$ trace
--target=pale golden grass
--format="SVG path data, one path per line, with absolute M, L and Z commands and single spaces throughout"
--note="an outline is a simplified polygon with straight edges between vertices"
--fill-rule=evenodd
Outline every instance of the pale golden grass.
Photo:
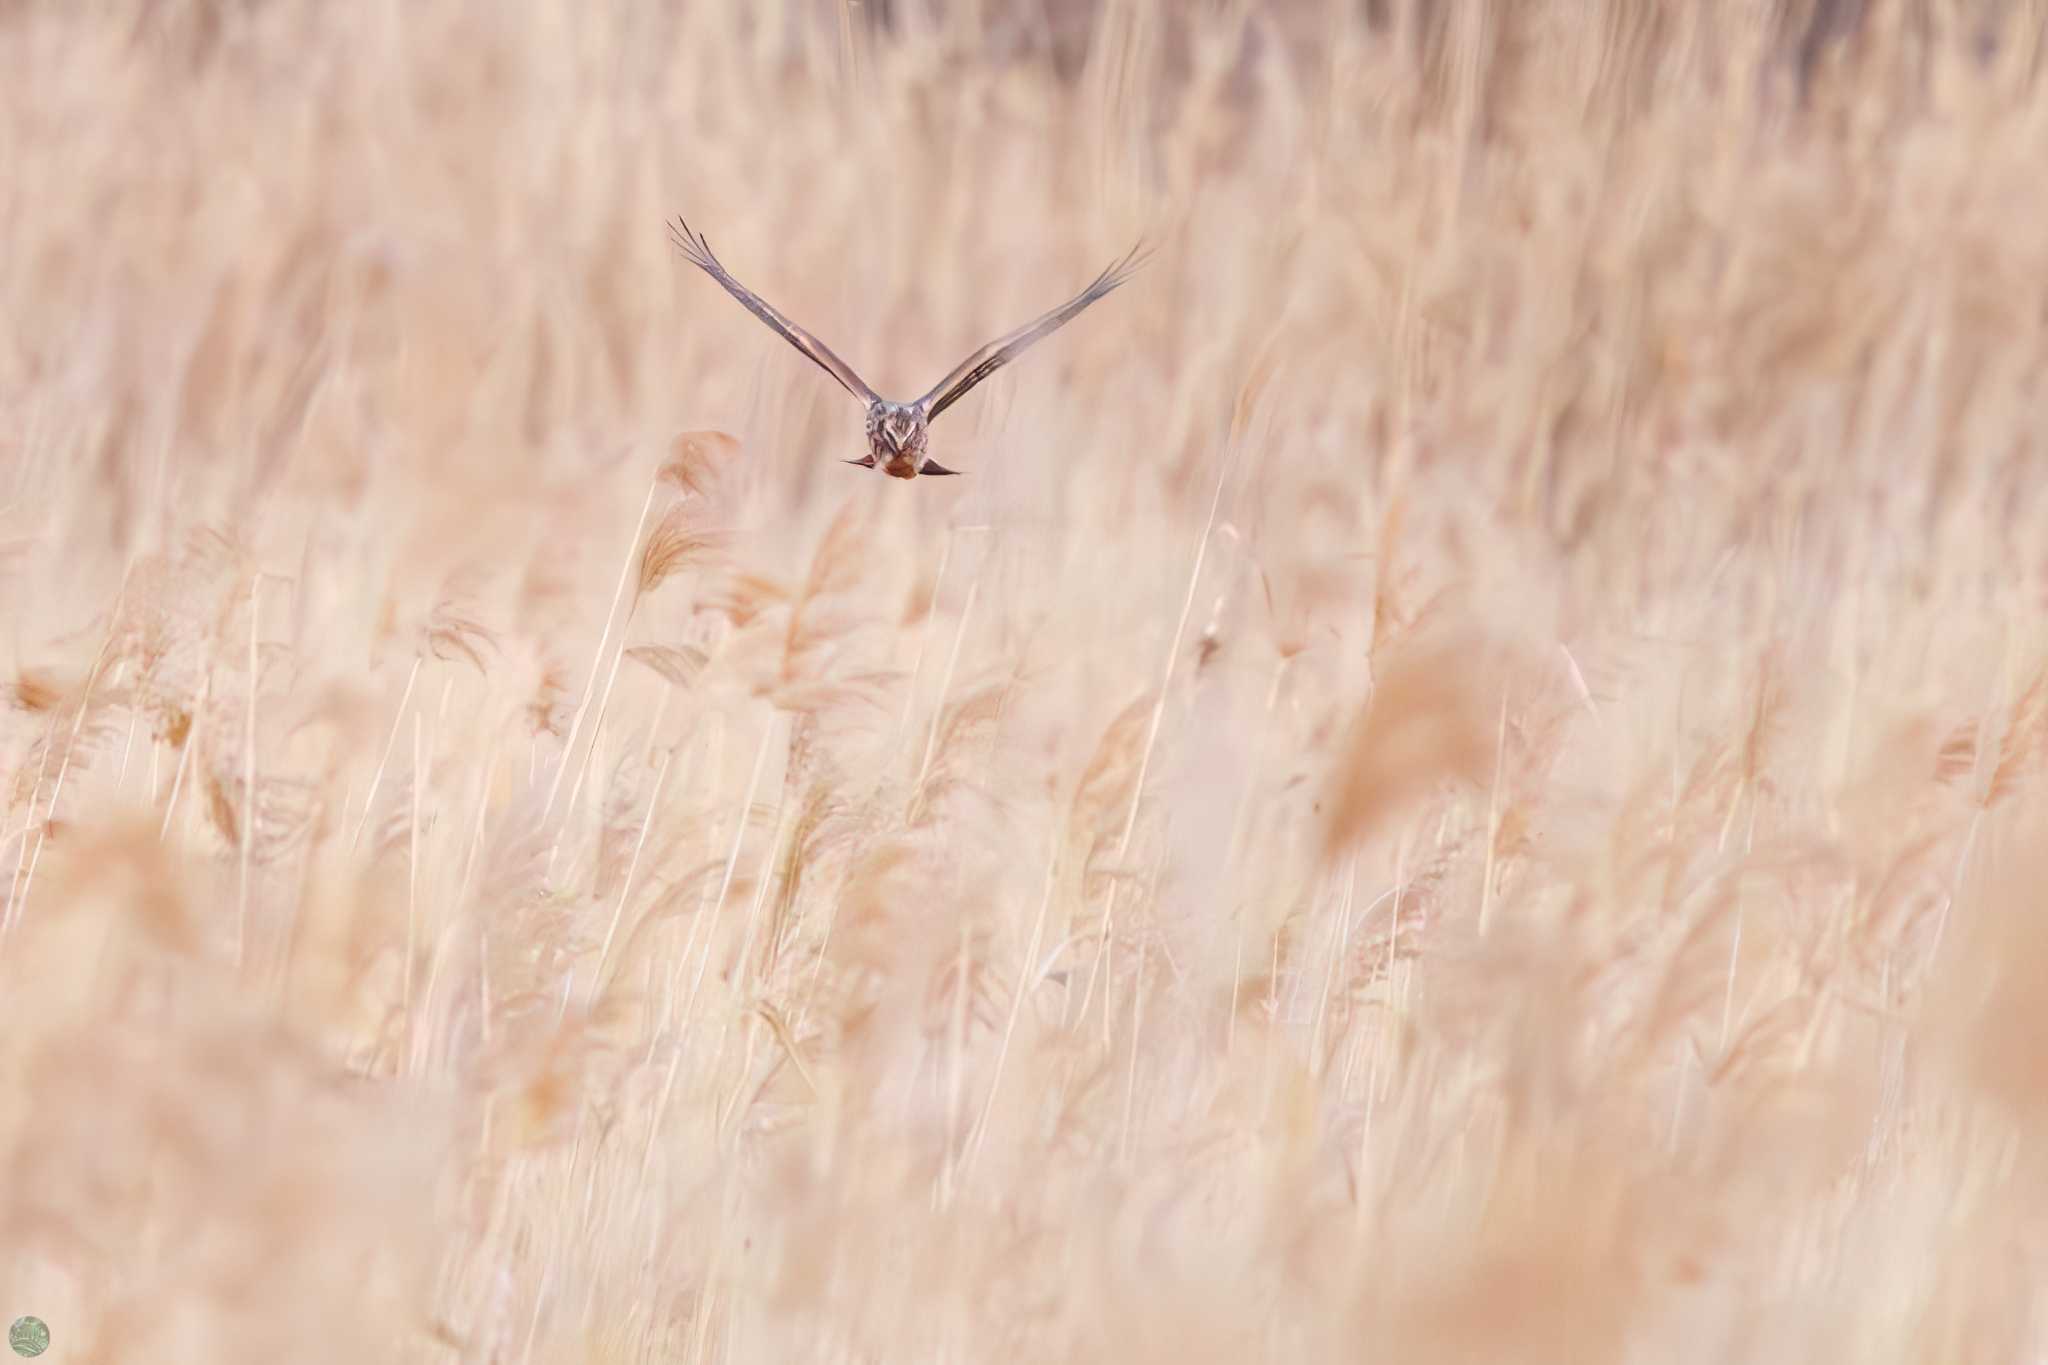
M 31 3 L 0 7 L 0 879 L 0 1318 L 43 1316 L 59 1361 L 2038 1361 L 2048 1354 L 2048 950 L 2038 909 L 2048 817 L 2048 454 L 2043 11 L 2034 4 L 1135 3 L 829 3 Z M 1079 286 L 1141 231 L 1163 247 L 1138 278 L 946 414 L 933 453 L 967 477 L 902 485 L 858 469 L 860 410 L 671 253 L 661 223 L 686 211 L 737 274 L 894 394 Z

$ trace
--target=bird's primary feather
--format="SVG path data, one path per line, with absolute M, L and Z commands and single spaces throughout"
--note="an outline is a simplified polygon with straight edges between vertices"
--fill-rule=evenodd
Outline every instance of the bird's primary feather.
M 695 232 L 679 217 L 670 229 L 672 238 L 688 259 L 708 274 L 754 314 L 835 379 L 852 395 L 868 403 L 876 402 L 879 396 L 843 361 L 813 335 L 790 320 L 733 277 L 715 257 L 706 238 Z
M 1040 317 L 972 353 L 920 400 L 929 420 L 934 419 L 992 373 L 1013 360 L 1031 345 L 1048 335 L 1128 280 L 1150 255 L 1141 243 L 1121 260 L 1108 267 L 1077 295 Z

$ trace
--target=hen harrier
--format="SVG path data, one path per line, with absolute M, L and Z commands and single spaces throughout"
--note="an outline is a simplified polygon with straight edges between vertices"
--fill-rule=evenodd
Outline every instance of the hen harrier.
M 935 463 L 927 454 L 927 425 L 991 374 L 1127 280 L 1149 255 L 1141 245 L 1105 270 L 1077 295 L 1034 321 L 982 347 L 960 363 L 930 391 L 911 402 L 893 402 L 879 396 L 815 336 L 796 325 L 729 274 L 712 252 L 707 240 L 679 218 L 671 227 L 671 236 L 687 258 L 714 279 L 750 311 L 841 384 L 867 407 L 866 432 L 870 451 L 865 458 L 845 462 L 868 468 L 879 466 L 891 476 L 909 480 L 919 475 L 950 475 L 959 473 Z

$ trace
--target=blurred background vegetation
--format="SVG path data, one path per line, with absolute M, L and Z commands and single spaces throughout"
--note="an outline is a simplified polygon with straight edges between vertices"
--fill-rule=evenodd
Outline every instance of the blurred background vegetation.
M 0 1317 L 35 1312 L 62 1360 L 2022 1361 L 2046 1352 L 2048 947 L 2037 912 L 2048 739 L 2044 5 L 1990 0 L 1767 3 L 911 0 L 0 1 L 0 1001 Z M 1160 247 L 1142 274 L 945 414 L 932 453 L 966 477 L 902 485 L 837 462 L 862 448 L 859 408 L 672 252 L 662 221 L 683 213 L 731 269 L 889 393 L 919 392 L 964 353 L 1065 297 L 1142 236 Z

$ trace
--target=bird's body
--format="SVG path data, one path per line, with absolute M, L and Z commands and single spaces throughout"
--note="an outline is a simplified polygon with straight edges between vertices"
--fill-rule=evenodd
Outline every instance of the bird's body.
M 870 453 L 865 459 L 852 462 L 869 467 L 879 467 L 891 476 L 907 479 L 916 477 L 920 473 L 954 473 L 931 464 L 928 455 L 928 418 L 918 403 L 903 404 L 877 399 L 868 408 L 866 430 Z
M 1063 305 L 971 354 L 928 393 L 907 403 L 882 398 L 815 337 L 793 323 L 730 275 L 712 252 L 707 240 L 678 219 L 670 231 L 684 254 L 765 323 L 866 405 L 867 456 L 846 463 L 877 469 L 895 478 L 957 474 L 929 458 L 928 424 L 997 369 L 1124 282 L 1144 260 L 1136 248 Z

